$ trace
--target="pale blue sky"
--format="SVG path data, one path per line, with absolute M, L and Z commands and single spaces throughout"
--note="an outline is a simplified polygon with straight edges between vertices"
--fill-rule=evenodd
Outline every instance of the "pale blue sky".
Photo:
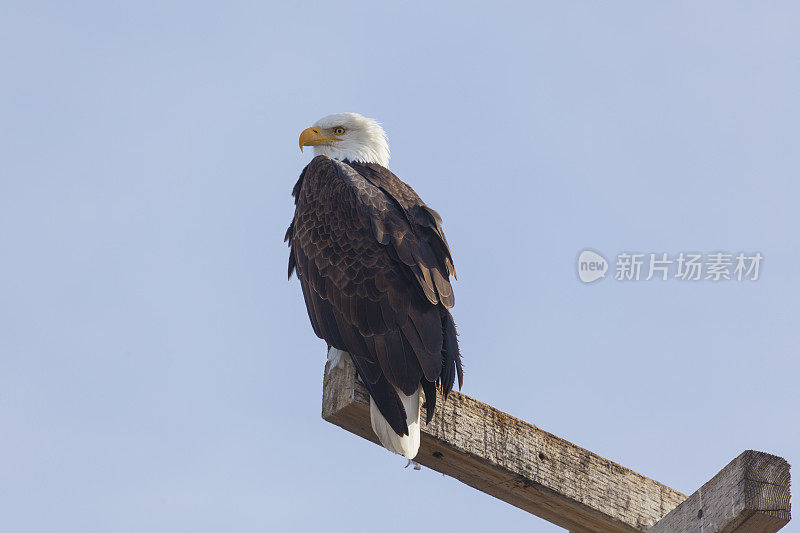
M 464 392 L 686 493 L 692 492 L 744 449 L 755 448 L 800 461 L 798 325 L 800 196 L 800 8 L 796 2 L 557 2 L 383 6 L 378 3 L 331 1 L 314 3 L 6 2 L 0 8 L 0 441 L 0 530 L 42 532 L 359 531 L 380 522 L 379 531 L 560 531 L 545 522 L 430 470 L 403 470 L 403 460 L 320 419 L 321 385 L 325 348 L 310 327 L 297 281 L 287 282 L 284 233 L 293 211 L 290 190 L 310 155 L 297 149 L 299 131 L 332 112 L 355 111 L 382 120 L 390 137 L 392 169 L 443 215 L 458 272 L 455 311 L 466 368 Z M 585 246 L 604 252 L 760 251 L 765 258 L 759 282 L 614 282 L 581 285 L 574 260 Z

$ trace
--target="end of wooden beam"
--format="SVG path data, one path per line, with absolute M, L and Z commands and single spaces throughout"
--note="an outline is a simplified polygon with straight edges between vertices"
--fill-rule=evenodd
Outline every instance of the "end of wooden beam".
M 790 521 L 790 466 L 784 458 L 749 449 L 733 460 L 715 476 L 648 531 L 654 533 L 685 531 L 702 531 L 706 533 L 771 533 L 779 530 Z

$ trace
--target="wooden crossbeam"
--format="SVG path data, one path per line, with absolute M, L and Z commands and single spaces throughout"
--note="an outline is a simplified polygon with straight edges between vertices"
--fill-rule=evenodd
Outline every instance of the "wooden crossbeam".
M 701 531 L 705 533 L 766 533 L 778 531 L 790 520 L 790 475 L 788 462 L 783 458 L 749 449 L 733 460 L 713 478 L 650 529 L 649 533 L 669 533 L 679 531 Z
M 689 499 L 684 494 L 458 392 L 453 392 L 446 402 L 440 402 L 433 420 L 422 428 L 420 451 L 415 460 L 424 466 L 453 477 L 475 488 L 576 533 L 600 532 L 607 533 L 700 531 L 725 533 L 774 532 L 789 521 L 788 464 L 785 460 L 757 452 L 745 452 Z M 377 439 L 370 426 L 369 397 L 349 358 L 342 358 L 339 366 L 332 369 L 327 363 L 324 377 L 322 416 L 326 420 L 375 443 Z M 727 529 L 748 524 L 758 529 Z

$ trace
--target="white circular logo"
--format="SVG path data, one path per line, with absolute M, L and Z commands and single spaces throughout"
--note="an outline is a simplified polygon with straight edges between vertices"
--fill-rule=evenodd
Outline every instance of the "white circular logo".
M 591 250 L 583 250 L 578 257 L 578 276 L 581 281 L 585 283 L 590 283 L 605 277 L 608 267 L 608 262 L 603 256 Z

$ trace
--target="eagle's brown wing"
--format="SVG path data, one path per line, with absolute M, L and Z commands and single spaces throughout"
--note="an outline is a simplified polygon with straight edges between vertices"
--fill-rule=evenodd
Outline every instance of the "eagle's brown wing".
M 315 333 L 334 347 L 349 352 L 379 409 L 399 435 L 408 433 L 402 405 L 390 383 L 410 396 L 422 384 L 425 391 L 429 419 L 435 405 L 435 383 L 440 382 L 446 395 L 451 389 L 457 372 L 460 385 L 462 376 L 454 325 L 448 309 L 454 302 L 448 275 L 453 272 L 452 259 L 436 213 L 425 206 L 413 190 L 385 169 L 345 163 L 318 155 L 304 170 L 294 189 L 296 212 L 286 236 L 290 246 L 289 276 L 294 268 L 300 280 L 309 316 Z

